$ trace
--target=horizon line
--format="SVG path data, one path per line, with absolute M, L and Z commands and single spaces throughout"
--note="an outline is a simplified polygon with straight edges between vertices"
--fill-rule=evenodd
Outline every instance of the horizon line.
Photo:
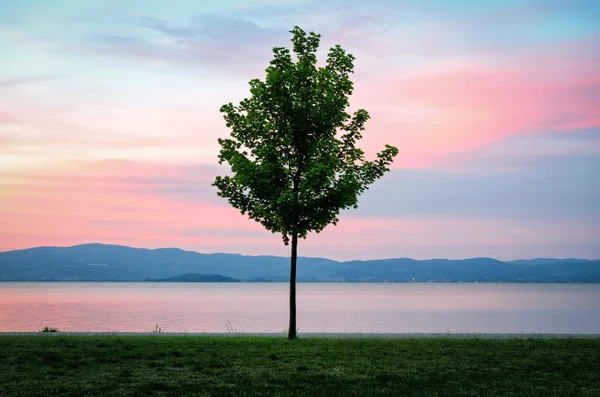
M 418 259 L 407 257 L 392 257 L 373 259 L 362 259 L 340 260 L 331 259 L 326 257 L 308 256 L 300 256 L 297 258 L 318 259 L 323 259 L 338 263 L 355 262 L 380 261 L 404 259 L 411 260 L 419 262 L 435 260 L 444 260 L 459 261 L 477 259 L 489 259 L 505 263 L 521 261 L 544 260 L 559 260 L 596 261 L 600 261 L 600 258 L 586 258 L 566 257 L 562 258 L 550 257 L 543 257 L 521 258 L 510 260 L 502 260 L 491 257 L 482 256 L 458 258 L 443 258 L 443 257 L 423 259 Z M 287 256 L 265 254 L 257 255 L 250 255 L 237 253 L 223 252 L 214 252 L 208 253 L 174 247 L 165 247 L 155 248 L 137 247 L 119 244 L 104 243 L 98 242 L 91 242 L 66 246 L 56 245 L 35 246 L 26 248 L 16 249 L 5 251 L 0 251 L 0 254 L 34 249 L 47 248 L 70 248 L 93 245 L 109 246 L 152 251 L 168 249 L 173 249 L 187 252 L 191 252 L 203 255 L 235 255 L 247 257 L 263 257 L 288 258 Z

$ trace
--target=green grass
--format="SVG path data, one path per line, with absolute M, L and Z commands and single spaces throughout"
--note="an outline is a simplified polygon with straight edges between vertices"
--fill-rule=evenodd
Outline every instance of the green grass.
M 40 334 L 35 336 L 0 336 L 0 396 L 114 396 L 180 395 L 199 396 L 542 396 L 600 396 L 600 339 L 476 339 L 442 338 L 388 339 L 304 338 L 291 342 L 283 338 L 238 336 L 164 336 L 157 334 L 146 336 L 81 336 Z

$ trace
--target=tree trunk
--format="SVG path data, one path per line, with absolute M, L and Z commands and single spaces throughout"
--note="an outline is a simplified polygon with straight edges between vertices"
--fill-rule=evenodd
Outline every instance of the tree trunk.
M 291 252 L 290 277 L 290 313 L 288 333 L 288 339 L 292 340 L 297 338 L 296 331 L 296 269 L 297 255 L 298 233 L 294 231 L 292 235 Z

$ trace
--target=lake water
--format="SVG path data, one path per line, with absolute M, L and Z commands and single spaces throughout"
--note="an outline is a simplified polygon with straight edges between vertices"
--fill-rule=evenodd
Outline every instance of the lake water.
M 600 284 L 359 284 L 299 283 L 298 288 L 298 332 L 430 333 L 600 333 Z M 104 332 L 150 332 L 157 324 L 166 332 L 282 332 L 288 327 L 288 285 L 284 283 L 71 283 L 1 282 L 0 287 L 0 332 L 37 331 L 46 325 L 67 331 Z

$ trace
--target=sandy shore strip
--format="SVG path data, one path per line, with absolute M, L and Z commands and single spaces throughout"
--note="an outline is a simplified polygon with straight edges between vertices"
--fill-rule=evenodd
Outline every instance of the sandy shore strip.
M 298 333 L 298 338 L 379 338 L 383 339 L 390 338 L 450 338 L 459 339 L 463 338 L 478 339 L 554 339 L 577 338 L 600 338 L 600 334 L 562 333 L 453 333 L 449 332 L 443 333 L 327 333 L 309 332 L 307 333 Z M 287 337 L 287 334 L 281 333 L 244 333 L 240 332 L 218 333 L 174 332 L 62 332 L 41 332 L 0 332 L 0 337 L 4 336 L 25 335 L 35 335 L 52 337 L 57 336 L 169 336 L 174 337 L 195 336 L 244 337 L 244 336 L 257 337 Z

